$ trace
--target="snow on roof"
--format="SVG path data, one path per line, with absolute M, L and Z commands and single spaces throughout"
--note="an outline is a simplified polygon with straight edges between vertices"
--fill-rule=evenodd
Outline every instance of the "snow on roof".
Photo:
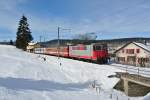
M 38 43 L 31 42 L 27 44 L 30 45 L 34 45 Z
M 140 43 L 134 42 L 133 43 L 139 46 L 148 51 L 150 51 L 150 46 Z

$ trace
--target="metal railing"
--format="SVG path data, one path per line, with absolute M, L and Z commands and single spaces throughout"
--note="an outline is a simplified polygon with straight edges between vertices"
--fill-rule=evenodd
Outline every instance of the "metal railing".
M 124 65 L 120 66 L 122 65 L 114 65 L 112 64 L 111 66 L 117 67 L 126 71 L 126 73 L 131 73 L 139 75 L 144 76 L 150 77 L 150 68 L 149 70 L 144 68 L 136 67 L 134 69 L 134 66 L 130 67 L 132 66 Z

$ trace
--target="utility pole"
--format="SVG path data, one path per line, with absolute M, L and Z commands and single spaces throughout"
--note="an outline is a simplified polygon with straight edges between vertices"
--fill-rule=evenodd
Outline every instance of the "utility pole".
M 58 60 L 60 57 L 60 27 L 58 27 Z
M 40 46 L 40 54 L 42 50 L 41 49 L 41 40 L 42 36 L 40 34 L 40 44 L 39 42 Z
M 41 46 L 41 41 L 42 37 L 41 35 L 39 36 L 40 40 L 40 44 Z
M 44 38 L 44 44 L 46 41 L 45 36 Z
M 58 50 L 57 48 L 58 52 L 58 56 L 57 54 L 59 60 L 60 58 L 60 30 L 71 30 L 69 29 L 64 29 L 60 27 L 59 26 L 57 30 L 58 34 L 57 32 L 58 38 L 58 42 L 57 40 L 58 44 L 58 48 L 57 46 Z M 60 67 L 62 65 L 60 61 L 59 65 L 60 63 Z

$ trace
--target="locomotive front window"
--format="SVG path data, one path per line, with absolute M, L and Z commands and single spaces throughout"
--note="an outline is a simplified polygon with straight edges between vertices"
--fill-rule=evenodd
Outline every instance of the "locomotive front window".
M 97 50 L 107 50 L 107 45 L 97 45 L 99 46 L 94 46 L 94 48 L 92 49 Z
M 103 45 L 103 49 L 106 50 L 107 50 L 107 45 Z
M 94 50 L 101 50 L 102 49 L 101 46 L 94 46 Z

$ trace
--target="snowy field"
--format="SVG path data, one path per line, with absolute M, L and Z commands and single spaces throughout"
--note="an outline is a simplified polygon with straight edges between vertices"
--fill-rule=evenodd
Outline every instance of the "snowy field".
M 112 89 L 119 80 L 118 78 L 108 78 L 109 75 L 114 75 L 116 71 L 117 72 L 121 72 L 125 71 L 108 65 L 100 65 L 78 61 L 70 59 L 60 58 L 59 60 L 57 57 L 40 55 L 28 53 L 17 49 L 15 47 L 11 46 L 0 45 L 0 100 L 118 100 L 128 100 L 128 98 L 130 98 L 130 100 L 143 100 L 145 97 L 145 100 L 150 100 L 149 96 L 148 95 L 144 97 L 135 97 L 135 98 L 128 97 L 123 93 Z M 90 86 L 95 82 L 100 89 L 100 92 L 95 90 Z M 44 61 L 42 57 L 46 57 L 46 61 Z M 112 93 L 112 98 L 111 96 Z

